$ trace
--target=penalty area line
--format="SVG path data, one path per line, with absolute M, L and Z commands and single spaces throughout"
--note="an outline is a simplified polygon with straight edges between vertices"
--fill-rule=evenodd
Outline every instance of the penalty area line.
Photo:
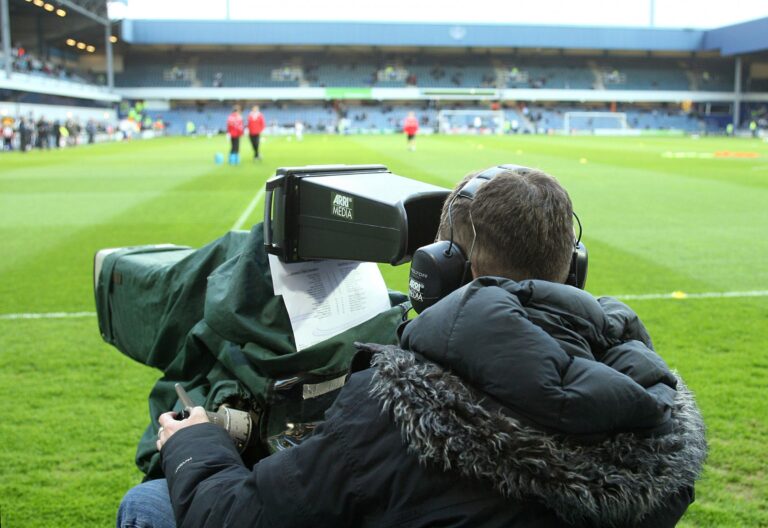
M 19 320 L 42 319 L 52 319 L 75 318 L 95 317 L 97 312 L 50 312 L 48 313 L 22 313 L 0 314 L 0 320 Z
M 754 290 L 751 291 L 713 292 L 691 293 L 686 293 L 681 291 L 677 291 L 669 293 L 641 294 L 611 295 L 609 296 L 621 300 L 677 300 L 700 299 L 734 298 L 757 297 L 768 297 L 768 290 Z M 18 320 L 51 319 L 79 318 L 96 317 L 96 312 L 50 312 L 48 313 L 20 313 L 0 314 L 0 320 Z
M 237 220 L 232 226 L 231 230 L 240 230 L 243 226 L 255 208 L 257 204 L 265 194 L 264 187 L 257 192 L 257 193 Z

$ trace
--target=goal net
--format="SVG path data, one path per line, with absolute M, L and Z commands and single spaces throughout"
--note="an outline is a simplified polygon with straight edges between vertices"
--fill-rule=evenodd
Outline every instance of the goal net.
M 564 114 L 563 127 L 563 133 L 568 134 L 619 135 L 624 135 L 629 132 L 629 128 L 626 114 L 621 112 L 567 112 Z
M 505 115 L 503 111 L 499 110 L 495 111 L 491 110 L 440 110 L 438 113 L 438 129 L 440 133 L 447 134 L 502 134 L 504 131 Z

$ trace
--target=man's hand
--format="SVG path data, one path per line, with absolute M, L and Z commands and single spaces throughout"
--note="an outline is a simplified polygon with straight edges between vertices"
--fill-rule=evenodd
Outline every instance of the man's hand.
M 160 451 L 169 438 L 176 432 L 181 429 L 194 425 L 209 422 L 206 412 L 202 406 L 192 407 L 189 417 L 180 421 L 175 419 L 176 412 L 167 412 L 161 415 L 158 420 L 160 427 L 156 444 L 158 451 Z

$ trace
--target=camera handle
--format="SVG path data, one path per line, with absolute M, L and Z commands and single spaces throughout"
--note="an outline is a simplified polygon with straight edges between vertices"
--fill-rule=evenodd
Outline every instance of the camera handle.
M 241 454 L 253 441 L 252 435 L 253 431 L 253 420 L 250 413 L 223 405 L 215 412 L 205 411 L 210 422 L 224 428 L 235 444 Z M 195 405 L 180 383 L 175 383 L 175 389 L 180 401 L 184 405 L 184 409 L 180 412 L 176 414 L 176 420 L 182 420 L 188 418 L 191 410 Z

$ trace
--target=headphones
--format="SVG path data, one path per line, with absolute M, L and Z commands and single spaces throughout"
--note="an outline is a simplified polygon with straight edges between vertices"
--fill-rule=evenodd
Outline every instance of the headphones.
M 472 278 L 471 260 L 476 238 L 475 227 L 470 213 L 470 222 L 474 236 L 469 252 L 466 256 L 462 250 L 453 240 L 453 226 L 451 212 L 453 202 L 460 198 L 473 200 L 478 189 L 500 173 L 522 169 L 532 170 L 521 166 L 508 164 L 493 167 L 482 172 L 466 183 L 454 197 L 448 207 L 448 217 L 450 229 L 450 239 L 436 242 L 420 248 L 414 253 L 411 264 L 409 280 L 409 297 L 414 310 L 419 313 L 460 287 L 470 282 Z M 587 249 L 581 241 L 582 227 L 578 216 L 574 213 L 579 229 L 578 235 L 574 241 L 574 247 L 566 284 L 583 289 L 586 281 L 588 262 Z

